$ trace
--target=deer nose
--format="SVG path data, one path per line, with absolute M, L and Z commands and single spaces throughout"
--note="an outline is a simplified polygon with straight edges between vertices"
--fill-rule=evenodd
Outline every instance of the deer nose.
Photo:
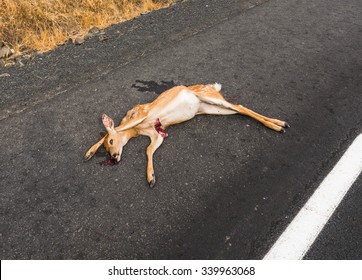
M 112 158 L 118 162 L 121 160 L 121 156 L 119 154 L 115 153 L 112 155 Z

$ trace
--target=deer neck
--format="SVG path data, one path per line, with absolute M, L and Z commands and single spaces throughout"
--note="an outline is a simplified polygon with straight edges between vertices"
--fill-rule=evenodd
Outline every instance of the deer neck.
M 127 142 L 132 138 L 136 137 L 137 135 L 138 137 L 138 131 L 134 128 L 130 128 L 132 129 L 129 129 L 122 131 L 123 136 L 126 138 Z

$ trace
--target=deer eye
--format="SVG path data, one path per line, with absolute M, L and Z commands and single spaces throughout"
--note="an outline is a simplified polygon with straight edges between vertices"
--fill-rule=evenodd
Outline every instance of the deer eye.
M 112 139 L 109 141 L 110 145 L 113 145 L 113 139 Z

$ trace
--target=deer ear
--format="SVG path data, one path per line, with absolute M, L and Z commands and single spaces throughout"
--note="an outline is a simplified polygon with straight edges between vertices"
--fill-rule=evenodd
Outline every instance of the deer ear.
M 114 127 L 114 121 L 109 117 L 105 114 L 103 114 L 102 117 L 102 122 L 104 126 L 109 133 L 115 132 Z
M 107 134 L 107 132 L 101 131 L 100 130 L 99 135 L 101 139 L 104 138 Z

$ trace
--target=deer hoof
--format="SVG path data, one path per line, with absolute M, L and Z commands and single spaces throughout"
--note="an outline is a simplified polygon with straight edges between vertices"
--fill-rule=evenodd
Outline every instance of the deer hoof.
M 153 177 L 152 180 L 149 181 L 149 186 L 150 188 L 154 188 L 154 187 L 156 183 L 155 175 L 153 173 L 152 176 Z
M 282 133 L 285 133 L 287 131 L 283 128 L 280 128 L 282 129 L 278 132 Z
M 85 155 L 84 160 L 84 161 L 88 161 L 94 154 L 93 152 L 90 153 Z
M 286 121 L 284 125 L 285 128 L 289 128 L 290 126 Z

